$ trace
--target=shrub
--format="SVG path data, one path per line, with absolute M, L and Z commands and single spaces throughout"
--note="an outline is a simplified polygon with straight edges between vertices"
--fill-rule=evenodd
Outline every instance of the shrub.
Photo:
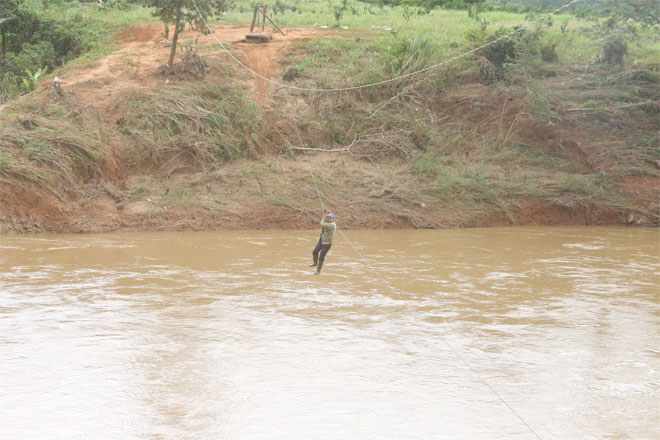
M 390 69 L 393 74 L 400 74 L 407 71 L 417 70 L 428 65 L 433 57 L 438 51 L 438 47 L 431 39 L 426 36 L 421 35 L 410 38 L 398 40 L 392 51 L 393 58 L 390 61 Z
M 428 152 L 423 154 L 415 156 L 413 160 L 410 163 L 412 169 L 415 174 L 421 177 L 432 178 L 438 177 L 443 172 L 445 159 L 440 154 L 433 152 Z
M 4 170 L 10 167 L 11 159 L 8 151 L 3 149 L 4 150 L 0 150 L 0 171 Z
M 593 191 L 594 187 L 593 183 L 587 176 L 579 174 L 574 174 L 568 176 L 562 180 L 559 184 L 559 189 L 562 191 L 577 193 L 582 194 L 588 194 Z
M 41 42 L 37 44 L 24 43 L 21 51 L 17 54 L 9 53 L 5 59 L 5 70 L 16 76 L 24 76 L 25 71 L 28 70 L 32 72 L 36 72 L 44 66 L 55 66 L 57 62 L 56 52 L 53 46 L 50 42 Z
M 550 38 L 541 44 L 540 48 L 540 52 L 541 58 L 544 62 L 554 62 L 558 61 L 558 55 L 556 49 L 560 41 L 556 38 Z
M 621 35 L 615 35 L 606 39 L 603 46 L 603 62 L 612 65 L 618 65 L 623 63 L 623 60 L 626 55 L 628 50 L 628 46 L 626 42 Z
M 205 168 L 237 156 L 246 155 L 255 151 L 256 145 L 252 137 L 260 128 L 253 122 L 258 119 L 256 107 L 241 90 L 232 87 L 212 85 L 205 85 L 188 89 L 178 89 L 171 87 L 157 95 L 136 95 L 132 101 L 133 109 L 126 116 L 121 126 L 122 131 L 134 139 L 135 162 L 161 164 L 175 156 L 190 160 L 199 166 Z
M 516 49 L 514 41 L 511 37 L 493 43 L 481 50 L 481 55 L 498 68 L 502 68 L 504 64 L 512 62 L 516 57 Z M 509 29 L 501 28 L 495 32 L 489 34 L 485 32 L 485 27 L 470 32 L 466 35 L 467 39 L 475 45 L 481 45 L 493 41 L 510 32 Z

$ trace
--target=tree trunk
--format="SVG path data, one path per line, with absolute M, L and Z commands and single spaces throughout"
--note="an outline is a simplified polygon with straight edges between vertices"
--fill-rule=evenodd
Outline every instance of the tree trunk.
M 173 36 L 171 50 L 169 59 L 168 64 L 169 68 L 173 66 L 179 32 L 182 10 L 181 12 L 182 6 L 182 2 L 179 2 L 177 12 L 175 23 L 175 27 Z
M 1 49 L 0 54 L 1 52 L 0 63 L 0 80 L 1 82 L 4 77 L 5 62 L 6 48 L 6 40 L 5 33 L 4 31 L 0 33 L 1 43 Z

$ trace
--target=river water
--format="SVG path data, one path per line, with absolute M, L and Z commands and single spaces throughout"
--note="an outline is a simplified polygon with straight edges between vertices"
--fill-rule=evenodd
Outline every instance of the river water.
M 350 231 L 338 234 L 321 276 L 312 275 L 309 255 L 317 237 L 317 231 L 261 231 L 84 235 L 2 236 L 0 242 L 0 438 L 16 439 L 659 439 L 660 433 L 660 231 L 652 229 L 612 228 L 504 228 L 430 231 Z

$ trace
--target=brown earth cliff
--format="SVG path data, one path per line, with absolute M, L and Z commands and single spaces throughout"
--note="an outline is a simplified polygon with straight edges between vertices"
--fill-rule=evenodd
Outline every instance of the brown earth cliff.
M 0 232 L 96 232 L 150 230 L 262 229 L 274 228 L 299 229 L 316 227 L 321 214 L 320 194 L 325 207 L 335 212 L 344 228 L 437 228 L 518 225 L 657 225 L 660 221 L 660 165 L 652 154 L 634 158 L 646 166 L 634 172 L 614 172 L 631 152 L 603 129 L 609 123 L 621 124 L 631 131 L 657 129 L 657 109 L 648 111 L 639 121 L 622 111 L 609 114 L 606 121 L 583 122 L 587 109 L 552 108 L 565 116 L 561 124 L 548 123 L 529 112 L 530 95 L 495 88 L 474 77 L 447 91 L 427 111 L 461 133 L 460 124 L 469 124 L 471 139 L 495 139 L 503 146 L 515 138 L 518 149 L 482 166 L 487 179 L 479 197 L 459 193 L 469 187 L 463 175 L 425 172 L 421 161 L 395 155 L 370 157 L 365 151 L 377 144 L 396 143 L 396 136 L 383 140 L 372 132 L 351 136 L 340 145 L 331 145 L 298 127 L 306 123 L 291 116 L 294 100 L 264 79 L 252 77 L 216 48 L 212 36 L 200 36 L 196 44 L 211 70 L 199 79 L 162 70 L 169 50 L 159 24 L 141 24 L 115 36 L 120 49 L 89 64 L 72 62 L 57 72 L 62 81 L 63 95 L 58 97 L 47 80 L 33 94 L 6 104 L 2 112 L 14 118 L 4 125 L 27 131 L 12 138 L 19 147 L 1 143 L 8 164 L 0 174 Z M 201 86 L 230 83 L 252 98 L 260 129 L 251 135 L 249 152 L 212 164 L 195 153 L 175 152 L 155 160 L 137 156 L 134 138 L 123 125 L 137 111 L 135 105 L 166 90 L 197 83 Z M 341 38 L 335 31 L 316 29 L 287 29 L 287 36 L 276 36 L 269 44 L 249 44 L 242 41 L 247 29 L 240 26 L 216 26 L 215 32 L 247 66 L 266 78 L 282 81 L 292 58 L 304 51 L 297 43 L 322 38 Z M 37 132 L 51 130 L 59 145 L 66 144 L 67 129 L 49 125 L 41 109 L 51 109 L 76 127 L 84 125 L 87 133 L 97 133 L 100 155 L 95 169 L 85 167 L 78 154 L 67 169 L 38 148 Z M 581 183 L 568 174 L 562 180 L 568 195 L 547 195 L 545 189 L 559 186 L 539 171 L 527 185 L 519 178 L 530 173 L 522 166 L 530 156 L 568 161 L 577 172 L 592 176 L 610 176 L 606 187 L 617 192 L 598 198 L 596 189 L 579 197 Z M 459 168 L 457 160 L 479 161 L 479 144 L 474 149 L 443 159 L 443 169 Z M 546 77 L 544 85 L 571 93 L 565 77 L 559 74 Z M 510 192 L 487 192 L 488 183 L 499 179 L 510 183 Z M 40 168 L 50 178 L 38 179 L 29 166 Z M 184 33 L 181 41 L 197 39 L 197 34 Z M 598 76 L 598 72 L 583 72 L 582 77 Z M 481 182 L 479 175 L 469 182 Z M 538 194 L 529 189 L 534 184 Z

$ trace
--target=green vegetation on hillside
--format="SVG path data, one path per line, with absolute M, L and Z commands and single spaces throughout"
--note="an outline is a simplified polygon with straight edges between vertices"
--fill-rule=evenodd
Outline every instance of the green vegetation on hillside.
M 364 30 L 370 30 L 369 40 L 408 40 L 423 35 L 435 45 L 435 59 L 446 59 L 518 28 L 525 23 L 537 20 L 548 12 L 539 9 L 525 12 L 514 12 L 509 7 L 484 6 L 472 6 L 465 8 L 463 2 L 446 3 L 443 7 L 428 9 L 415 8 L 407 4 L 389 6 L 383 3 L 375 4 L 358 2 L 315 0 L 300 0 L 289 3 L 277 1 L 270 11 L 280 25 L 294 27 L 318 26 L 338 29 L 345 33 L 363 35 Z M 636 22 L 626 8 L 595 9 L 578 17 L 567 12 L 552 16 L 539 25 L 524 32 L 534 34 L 541 39 L 549 61 L 599 63 L 607 59 L 606 52 L 608 45 L 629 58 L 629 62 L 656 62 L 660 52 L 659 23 L 651 18 Z M 252 15 L 251 3 L 236 0 L 229 16 L 222 16 L 222 22 L 237 24 L 250 22 Z M 650 5 L 643 10 L 654 10 Z M 626 48 L 617 49 L 617 44 Z M 629 0 L 643 2 L 648 0 Z M 639 17 L 646 17 L 642 12 Z
M 45 75 L 56 67 L 83 54 L 106 53 L 113 49 L 112 36 L 123 26 L 140 21 L 154 20 L 152 14 L 156 14 L 166 21 L 175 21 L 175 11 L 154 0 L 110 0 L 102 4 L 60 0 L 1 0 L 0 5 L 0 98 L 31 90 Z M 498 1 L 475 3 L 458 0 L 408 0 L 363 2 L 343 0 L 296 0 L 289 2 L 277 0 L 269 11 L 283 26 L 324 26 L 354 29 L 379 29 L 380 33 L 403 39 L 423 34 L 436 43 L 440 56 L 446 57 L 482 42 L 489 34 L 494 36 L 540 16 L 544 11 L 563 5 L 565 0 L 537 0 L 532 2 Z M 635 60 L 645 62 L 657 56 L 660 44 L 655 36 L 658 30 L 658 10 L 651 0 L 581 0 L 572 11 L 580 11 L 580 18 L 566 14 L 557 15 L 546 22 L 548 44 L 556 46 L 556 52 L 562 61 L 609 60 L 603 53 L 603 46 L 608 44 L 616 50 L 629 51 Z M 200 0 L 199 7 L 219 11 L 230 10 L 230 15 L 222 16 L 222 20 L 231 23 L 248 23 L 251 19 L 253 3 L 240 0 L 233 2 Z M 182 26 L 197 16 L 191 4 L 185 3 Z M 203 30 L 202 22 L 194 22 L 197 29 Z M 159 7 L 155 9 L 143 7 L 139 4 Z M 481 36 L 475 40 L 475 33 L 481 32 Z
M 259 116 L 256 106 L 243 92 L 236 88 L 218 85 L 205 85 L 181 88 L 169 88 L 155 95 L 140 95 L 129 97 L 132 109 L 121 124 L 121 130 L 133 140 L 132 155 L 134 163 L 161 163 L 165 160 L 177 157 L 186 162 L 190 161 L 203 170 L 212 167 L 220 160 L 229 160 L 234 157 L 254 150 L 253 136 L 258 130 L 256 122 Z
M 113 50 L 112 36 L 122 28 L 136 22 L 153 20 L 148 10 L 128 2 L 114 1 L 105 4 L 70 2 L 62 0 L 1 0 L 0 5 L 0 100 L 6 97 L 32 90 L 36 84 L 57 67 L 84 54 L 99 54 L 108 53 Z
M 54 104 L 45 106 L 39 103 L 27 102 L 19 105 L 12 111 L 4 111 L 0 118 L 0 181 L 11 179 L 25 187 L 34 186 L 63 198 L 71 194 L 81 195 L 83 185 L 87 180 L 100 177 L 100 165 L 107 150 L 108 132 L 100 127 L 93 117 L 74 104 Z
M 172 174 L 177 160 L 188 170 L 211 172 L 239 157 L 259 161 L 268 153 L 295 158 L 301 151 L 329 151 L 382 168 L 382 180 L 353 177 L 335 157 L 328 171 L 339 178 L 319 183 L 330 202 L 339 205 L 361 190 L 371 195 L 374 206 L 404 205 L 457 215 L 449 224 L 474 225 L 498 213 L 514 223 L 514 211 L 524 204 L 642 213 L 652 223 L 660 223 L 660 209 L 652 194 L 625 186 L 627 179 L 643 176 L 659 177 L 658 116 L 660 109 L 660 40 L 654 15 L 635 14 L 625 5 L 645 5 L 645 0 L 626 0 L 615 7 L 609 0 L 584 2 L 591 8 L 556 15 L 524 28 L 519 26 L 542 18 L 542 8 L 556 7 L 555 3 L 538 1 L 539 9 L 522 9 L 510 2 L 477 6 L 459 2 L 363 2 L 332 0 L 298 0 L 270 5 L 273 18 L 284 27 L 328 27 L 331 37 L 302 42 L 282 53 L 280 81 L 297 87 L 326 89 L 372 83 L 411 74 L 485 44 L 479 52 L 401 80 L 352 92 L 310 93 L 273 87 L 269 93 L 275 109 L 261 108 L 241 82 L 238 69 L 217 45 L 202 47 L 222 82 L 212 84 L 180 76 L 168 89 L 132 92 L 122 98 L 120 117 L 100 124 L 71 98 L 43 103 L 28 93 L 58 66 L 84 53 L 91 58 L 115 50 L 112 35 L 129 24 L 152 20 L 153 10 L 118 0 L 104 5 L 60 1 L 27 0 L 0 22 L 5 49 L 2 61 L 2 97 L 26 95 L 8 102 L 0 115 L 0 181 L 15 181 L 49 191 L 62 199 L 80 191 L 84 182 L 100 179 L 110 140 L 122 146 L 124 166 Z M 218 18 L 222 23 L 246 25 L 252 19 L 253 3 L 235 1 L 227 14 Z M 298 184 L 280 188 L 274 203 L 291 208 L 295 199 L 311 212 L 317 200 L 294 197 Z M 242 178 L 260 178 L 272 168 L 253 166 Z M 20 33 L 17 24 L 30 22 L 40 32 Z M 194 191 L 186 191 L 186 206 L 195 206 Z M 383 188 L 375 193 L 370 187 L 376 180 Z M 499 38 L 520 29 L 505 40 Z

